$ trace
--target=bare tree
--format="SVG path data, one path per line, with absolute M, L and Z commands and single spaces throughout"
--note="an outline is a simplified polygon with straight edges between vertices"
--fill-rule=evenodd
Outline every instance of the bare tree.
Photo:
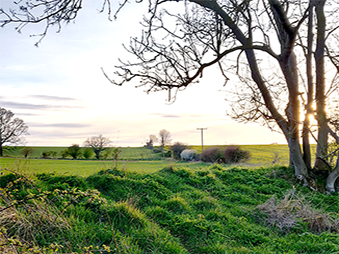
M 339 160 L 334 168 L 329 167 L 327 156 L 328 139 L 330 134 L 338 140 L 326 112 L 332 92 L 339 89 L 339 47 L 339 26 L 337 22 L 339 15 L 339 7 L 338 0 L 313 0 L 303 1 L 259 0 L 245 1 L 227 0 L 193 0 L 179 1 L 167 0 L 155 1 L 149 0 L 149 16 L 144 18 L 144 30 L 140 39 L 133 37 L 127 50 L 138 60 L 122 62 L 115 74 L 117 78 L 110 82 L 119 85 L 138 78 L 141 86 L 146 87 L 146 92 L 168 91 L 169 101 L 175 100 L 177 92 L 200 80 L 206 70 L 213 66 L 219 67 L 221 74 L 232 93 L 227 99 L 231 102 L 232 109 L 228 114 L 240 122 L 256 121 L 266 125 L 273 130 L 282 132 L 288 143 L 291 163 L 295 170 L 295 176 L 306 185 L 318 170 L 324 171 L 328 173 L 326 189 L 330 192 L 334 191 L 334 184 L 339 174 Z M 26 2 L 17 2 L 20 7 L 18 11 L 2 12 L 5 17 L 1 24 L 17 23 L 22 25 L 43 21 L 47 22 L 46 29 L 52 24 L 60 25 L 63 21 L 68 22 L 70 17 L 75 17 L 80 8 L 72 8 L 72 4 L 83 2 L 74 0 L 68 1 L 36 0 L 41 3 L 38 7 L 47 6 L 42 16 L 35 16 L 24 6 Z M 316 158 L 312 169 L 310 157 L 310 137 L 315 139 L 317 143 Z M 103 0 L 103 8 L 107 7 L 108 13 L 111 13 L 110 0 Z M 127 0 L 123 0 L 114 14 L 119 13 L 122 7 L 126 6 Z M 316 122 L 314 129 L 317 133 L 313 135 L 312 116 Z M 56 2 L 64 4 L 57 7 Z M 301 136 L 304 143 L 301 147 Z
M 19 144 L 23 142 L 24 140 L 23 135 L 28 135 L 28 127 L 24 122 L 23 120 L 18 118 L 14 118 L 14 113 L 13 113 L 9 110 L 0 107 L 0 156 L 3 156 L 3 146 L 7 144 Z
M 110 138 L 103 137 L 101 133 L 99 136 L 94 136 L 90 138 L 89 138 L 84 142 L 84 146 L 92 148 L 93 152 L 94 152 L 97 159 L 100 159 L 101 152 L 107 149 L 111 143 L 112 142 L 108 139 Z
M 170 144 L 171 140 L 171 136 L 170 132 L 165 129 L 162 129 L 159 133 L 159 139 L 160 145 L 163 149 L 165 147 L 163 146 Z
M 146 141 L 146 147 L 152 149 L 153 149 L 154 145 L 154 144 L 158 142 L 158 138 L 154 135 L 152 133 L 149 137 L 149 140 Z

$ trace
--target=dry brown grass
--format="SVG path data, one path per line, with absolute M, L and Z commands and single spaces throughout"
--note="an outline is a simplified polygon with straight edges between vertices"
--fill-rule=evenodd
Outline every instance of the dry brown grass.
M 310 203 L 306 201 L 304 197 L 295 193 L 295 189 L 285 195 L 284 199 L 278 202 L 273 195 L 266 203 L 256 207 L 261 211 L 267 214 L 266 223 L 271 226 L 276 226 L 284 232 L 288 232 L 292 229 L 296 227 L 301 223 L 307 226 L 308 230 L 314 233 L 321 233 L 326 231 L 333 232 L 339 232 L 339 221 L 338 214 L 335 219 L 331 214 L 318 211 L 311 207 Z
M 60 233 L 70 228 L 69 224 L 67 222 L 59 212 L 56 208 L 51 208 L 54 206 L 48 205 L 41 201 L 35 200 L 29 203 L 25 203 L 24 205 L 17 208 L 13 207 L 6 209 L 1 212 L 0 223 L 0 228 L 6 228 L 7 232 L 8 238 L 13 238 L 18 239 L 21 243 L 30 245 L 36 241 L 35 237 L 40 234 L 41 235 L 52 235 L 56 236 Z M 0 207 L 0 210 L 4 209 L 6 207 Z

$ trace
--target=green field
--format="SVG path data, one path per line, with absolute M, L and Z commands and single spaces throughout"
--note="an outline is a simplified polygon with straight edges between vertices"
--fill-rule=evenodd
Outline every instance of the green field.
M 66 147 L 33 147 L 33 153 L 27 160 L 21 153 L 22 148 L 18 148 L 5 154 L 5 157 L 0 158 L 0 167 L 33 173 L 49 173 L 56 172 L 60 174 L 86 176 L 96 173 L 101 170 L 112 168 L 116 165 L 112 160 L 97 160 L 93 159 L 89 160 L 79 159 L 81 160 L 64 159 L 60 159 L 60 152 L 66 149 Z M 166 166 L 174 164 L 181 166 L 185 166 L 190 165 L 190 167 L 197 168 L 208 165 L 207 164 L 198 162 L 187 163 L 174 161 L 169 158 L 161 160 L 161 155 L 153 153 L 151 150 L 143 147 L 127 147 L 122 149 L 122 153 L 118 162 L 118 167 L 131 172 L 148 173 L 156 172 Z M 244 145 L 240 148 L 250 151 L 251 155 L 251 159 L 247 162 L 237 166 L 249 168 L 272 166 L 274 160 L 276 165 L 280 165 L 287 166 L 289 162 L 288 151 L 287 145 Z M 43 151 L 54 151 L 58 154 L 55 158 L 41 159 Z M 201 152 L 201 146 L 191 147 Z

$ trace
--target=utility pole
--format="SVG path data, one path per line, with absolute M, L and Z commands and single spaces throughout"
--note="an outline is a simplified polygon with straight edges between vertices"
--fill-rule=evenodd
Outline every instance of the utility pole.
M 196 129 L 201 131 L 201 139 L 202 153 L 204 149 L 203 142 L 203 131 L 208 129 L 206 128 L 198 128 Z

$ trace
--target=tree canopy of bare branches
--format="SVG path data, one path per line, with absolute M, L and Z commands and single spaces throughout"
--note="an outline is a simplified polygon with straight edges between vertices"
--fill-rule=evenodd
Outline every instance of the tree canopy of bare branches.
M 100 159 L 101 152 L 102 152 L 107 149 L 112 142 L 101 134 L 100 135 L 89 138 L 84 142 L 84 146 L 92 148 L 93 152 L 94 152 L 97 159 Z
M 17 144 L 22 143 L 24 139 L 23 136 L 28 134 L 28 127 L 24 122 L 23 120 L 18 118 L 14 118 L 14 113 L 13 113 L 9 110 L 0 107 L 0 156 L 3 156 L 3 145 L 8 144 Z

